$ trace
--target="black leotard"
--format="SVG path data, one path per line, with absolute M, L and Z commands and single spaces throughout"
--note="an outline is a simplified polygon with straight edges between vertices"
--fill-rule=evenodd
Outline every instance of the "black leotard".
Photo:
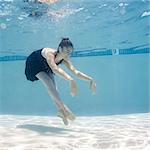
M 34 51 L 27 57 L 25 67 L 25 73 L 27 80 L 33 81 L 38 80 L 39 80 L 35 75 L 41 71 L 49 72 L 53 74 L 54 74 L 54 73 L 50 67 L 49 66 L 46 60 L 41 54 L 41 52 L 43 48 L 35 51 Z M 61 60 L 57 63 L 56 64 L 58 65 L 62 63 L 63 59 Z M 57 53 L 56 51 L 55 58 L 57 54 Z

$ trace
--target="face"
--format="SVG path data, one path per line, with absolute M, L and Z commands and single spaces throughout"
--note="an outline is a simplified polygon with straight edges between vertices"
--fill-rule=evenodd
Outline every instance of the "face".
M 69 56 L 73 51 L 73 48 L 71 47 L 64 47 L 61 49 L 61 53 L 65 56 Z

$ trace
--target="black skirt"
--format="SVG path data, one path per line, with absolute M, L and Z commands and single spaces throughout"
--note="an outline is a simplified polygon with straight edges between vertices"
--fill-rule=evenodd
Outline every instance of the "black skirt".
M 27 57 L 25 65 L 25 73 L 27 80 L 33 81 L 38 80 L 39 80 L 35 75 L 40 72 L 43 71 L 48 72 L 54 74 L 52 70 L 49 66 L 46 60 L 41 54 L 42 49 L 34 51 Z

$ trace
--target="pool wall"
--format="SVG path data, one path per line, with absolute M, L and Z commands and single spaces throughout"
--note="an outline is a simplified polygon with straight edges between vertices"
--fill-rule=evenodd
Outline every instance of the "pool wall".
M 137 54 L 133 55 L 126 55 L 106 56 L 84 57 L 75 57 L 71 58 L 74 65 L 77 69 L 91 76 L 96 80 L 97 86 L 97 91 L 95 95 L 92 95 L 89 86 L 88 82 L 78 80 L 75 76 L 70 73 L 74 78 L 77 82 L 78 89 L 78 93 L 76 97 L 72 97 L 69 93 L 69 83 L 58 76 L 55 76 L 56 83 L 62 99 L 72 110 L 72 111 L 78 115 L 104 115 L 121 114 L 134 113 L 149 112 L 150 104 L 150 96 L 149 92 L 150 88 L 150 61 L 149 63 L 150 58 L 149 54 Z M 1 84 L 0 93 L 0 110 L 1 114 L 17 114 L 40 115 L 55 115 L 56 111 L 55 105 L 45 88 L 43 84 L 39 80 L 34 82 L 27 80 L 24 74 L 25 62 L 24 60 L 20 61 L 6 61 L 0 62 L 0 80 Z M 63 65 L 62 67 L 69 73 Z

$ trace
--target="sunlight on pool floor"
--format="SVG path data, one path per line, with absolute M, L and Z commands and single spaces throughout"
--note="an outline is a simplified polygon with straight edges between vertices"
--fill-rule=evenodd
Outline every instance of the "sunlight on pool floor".
M 20 150 L 28 149 L 32 150 L 36 149 L 65 150 L 82 150 L 87 148 L 91 150 L 102 149 L 106 149 L 137 150 L 146 150 L 150 149 L 150 113 L 141 114 L 120 115 L 108 116 L 83 117 L 79 116 L 74 122 L 70 122 L 70 126 L 64 126 L 60 118 L 51 116 L 50 117 L 46 116 L 30 116 L 8 115 L 0 115 L 0 139 L 2 139 L 0 142 L 0 149 L 3 150 L 9 149 L 14 150 Z

